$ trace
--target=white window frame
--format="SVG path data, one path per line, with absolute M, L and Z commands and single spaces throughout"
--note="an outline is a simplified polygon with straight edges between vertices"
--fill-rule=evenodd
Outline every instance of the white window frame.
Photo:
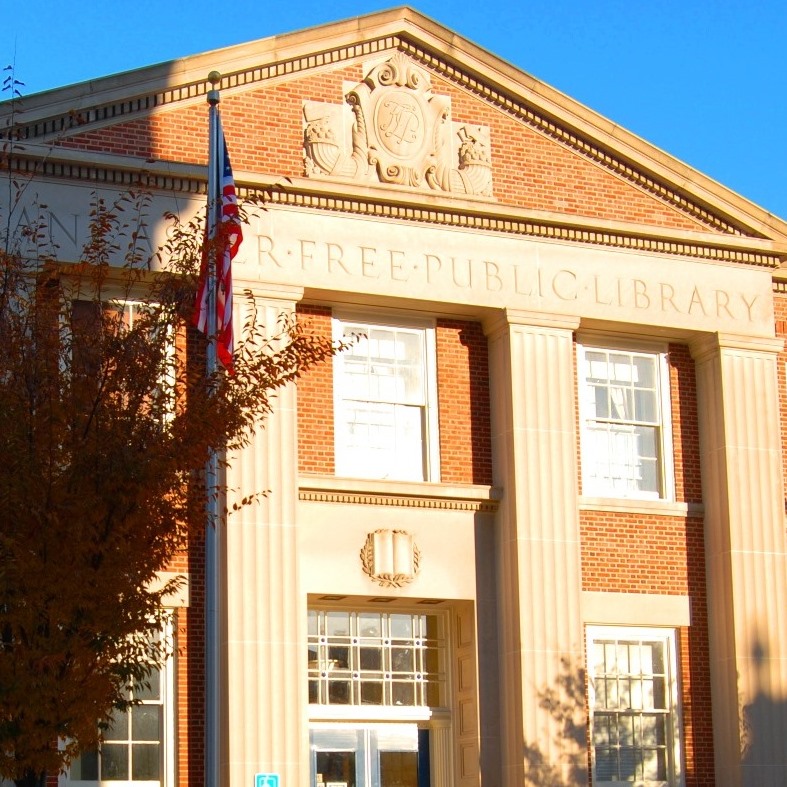
M 162 724 L 160 742 L 160 758 L 161 780 L 102 780 L 99 773 L 99 780 L 72 779 L 68 772 L 59 776 L 58 783 L 59 787 L 174 787 L 176 783 L 175 778 L 176 730 L 175 695 L 175 683 L 177 679 L 173 642 L 173 624 L 167 623 L 163 634 L 170 642 L 170 654 L 160 670 L 160 689 L 162 713 Z
M 418 334 L 421 338 L 424 364 L 421 442 L 421 467 L 415 467 L 415 462 L 404 467 L 401 462 L 383 472 L 376 472 L 374 462 L 368 461 L 368 457 L 354 456 L 348 448 L 350 437 L 343 414 L 350 398 L 345 398 L 343 382 L 348 355 L 339 352 L 333 359 L 334 385 L 335 464 L 337 476 L 395 481 L 440 482 L 435 329 L 433 320 L 411 319 L 377 313 L 373 314 L 342 311 L 333 315 L 332 326 L 334 339 L 340 341 L 345 337 L 345 326 L 357 327 L 360 334 L 366 328 L 396 329 Z M 383 400 L 359 400 L 377 404 L 398 404 Z
M 172 325 L 166 325 L 166 344 L 165 367 L 164 373 L 160 379 L 159 385 L 166 397 L 166 409 L 164 417 L 165 423 L 171 422 L 175 413 L 176 374 L 175 369 L 176 361 L 175 332 Z M 145 309 L 149 304 L 143 301 L 131 299 L 109 299 L 107 305 L 121 312 L 127 329 L 133 329 L 136 316 L 139 311 Z
M 166 325 L 165 369 L 159 380 L 159 386 L 166 397 L 164 412 L 164 424 L 169 424 L 173 419 L 175 414 L 177 373 L 176 368 L 177 362 L 175 328 L 171 325 Z M 144 301 L 132 298 L 114 297 L 108 297 L 100 302 L 104 308 L 114 310 L 122 319 L 127 330 L 133 328 L 136 314 L 150 304 Z M 76 297 L 72 302 L 79 302 L 92 303 L 95 302 Z M 70 326 L 63 325 L 62 330 L 70 333 Z
M 351 724 L 333 723 L 310 724 L 310 766 L 311 774 L 310 787 L 329 787 L 338 783 L 330 781 L 326 782 L 316 776 L 320 755 L 325 752 L 337 754 L 352 754 L 354 758 L 358 785 L 370 785 L 379 784 L 383 755 L 394 752 L 420 754 L 419 732 L 430 727 L 412 723 Z M 432 740 L 429 744 L 430 762 L 434 756 Z M 344 785 L 345 781 L 337 784 Z
M 450 651 L 449 618 L 446 612 L 435 610 L 415 610 L 408 608 L 383 609 L 360 606 L 308 606 L 309 617 L 339 613 L 349 615 L 350 630 L 344 634 L 333 636 L 324 632 L 318 634 L 310 632 L 308 636 L 309 659 L 308 666 L 309 681 L 321 699 L 309 705 L 311 719 L 332 718 L 374 719 L 378 721 L 423 720 L 450 709 L 449 655 Z M 435 621 L 437 628 L 435 641 L 430 644 L 437 649 L 438 670 L 430 676 L 432 685 L 442 701 L 442 705 L 429 705 L 427 701 L 429 694 L 422 674 L 418 671 L 395 673 L 390 662 L 397 637 L 387 629 L 391 622 L 391 615 L 399 616 L 430 617 Z M 368 679 L 378 685 L 381 692 L 380 702 L 330 702 L 328 685 L 332 676 L 347 685 L 349 699 L 360 699 L 363 685 Z M 363 638 L 359 629 L 364 613 L 380 614 L 384 616 L 383 626 L 385 633 L 377 637 Z M 418 701 L 405 704 L 392 701 L 393 682 L 405 684 L 412 689 Z M 381 654 L 380 665 L 375 669 L 364 669 L 359 660 L 365 647 Z M 411 641 L 406 637 L 400 639 L 399 646 L 409 650 L 427 646 L 422 632 L 415 632 Z M 334 648 L 346 653 L 347 664 L 334 664 L 330 655 Z M 421 664 L 425 653 L 415 659 L 415 664 Z M 317 655 L 317 660 L 311 661 L 311 655 Z
M 675 501 L 675 491 L 669 368 L 667 347 L 663 344 L 631 341 L 613 341 L 608 338 L 582 337 L 577 343 L 577 382 L 579 405 L 582 476 L 582 497 L 629 499 L 661 501 Z M 595 417 L 590 399 L 592 390 L 587 381 L 587 354 L 594 351 L 639 355 L 653 358 L 656 377 L 658 417 L 657 422 L 647 422 L 648 426 L 655 423 L 657 438 L 659 487 L 657 491 L 630 488 L 624 489 L 611 478 L 605 480 L 592 474 L 591 468 L 595 465 L 592 450 L 591 426 L 606 420 Z M 620 422 L 635 425 L 639 423 L 632 418 Z
M 599 787 L 682 787 L 684 783 L 683 754 L 681 736 L 682 719 L 677 664 L 677 638 L 675 628 L 588 625 L 586 629 L 586 653 L 588 685 L 589 736 L 593 784 Z M 641 680 L 643 702 L 632 700 L 628 705 L 608 706 L 609 712 L 631 720 L 633 735 L 642 734 L 642 727 L 638 728 L 636 718 L 660 715 L 665 718 L 666 737 L 663 748 L 666 758 L 666 779 L 622 780 L 601 780 L 597 773 L 597 740 L 604 740 L 602 731 L 597 730 L 596 716 L 599 711 L 596 703 L 603 704 L 605 695 L 601 680 L 625 682 L 630 698 L 637 696 L 636 683 Z M 617 670 L 617 661 L 613 670 L 605 671 L 610 667 L 601 665 L 601 655 L 595 645 L 602 642 L 659 642 L 663 645 L 664 669 L 663 681 L 667 709 L 650 709 L 646 707 L 647 685 L 648 678 L 662 673 L 648 672 L 641 668 L 638 672 L 633 669 L 626 673 Z M 631 746 L 632 751 L 639 751 L 646 747 Z M 625 696 L 621 687 L 618 696 Z
M 451 744 L 452 715 L 455 703 L 452 670 L 455 650 L 450 611 L 445 609 L 420 609 L 411 606 L 384 608 L 370 604 L 345 604 L 309 603 L 308 612 L 324 613 L 339 612 L 360 614 L 365 612 L 380 613 L 387 615 L 426 615 L 436 620 L 438 630 L 440 699 L 445 704 L 441 706 L 418 705 L 309 703 L 308 707 L 311 744 L 311 787 L 319 785 L 315 780 L 316 752 L 327 748 L 315 742 L 314 735 L 340 731 L 349 736 L 368 735 L 370 730 L 384 735 L 408 727 L 429 731 L 432 787 L 448 787 L 453 784 L 454 764 Z M 309 681 L 321 680 L 325 677 L 322 673 L 323 668 L 331 669 L 329 648 L 333 640 L 330 635 L 324 636 L 311 632 L 307 638 L 308 649 L 318 654 L 317 662 L 311 663 L 307 655 Z M 362 647 L 365 643 L 351 623 L 347 639 L 348 648 Z M 363 670 L 353 669 L 348 675 L 353 682 L 363 678 Z M 339 635 L 340 639 L 335 641 L 340 647 L 345 644 L 343 635 Z M 379 639 L 380 644 L 385 645 L 388 635 Z M 368 785 L 370 781 L 361 779 L 361 783 Z M 353 747 L 339 747 L 348 750 Z

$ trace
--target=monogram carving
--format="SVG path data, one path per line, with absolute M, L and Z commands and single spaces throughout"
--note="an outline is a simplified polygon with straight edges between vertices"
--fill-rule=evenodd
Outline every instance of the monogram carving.
M 387 61 L 371 68 L 363 80 L 345 93 L 346 106 L 310 101 L 304 103 L 304 161 L 307 176 L 341 178 L 367 183 L 393 184 L 453 193 L 492 197 L 491 150 L 488 127 L 454 123 L 450 119 L 450 98 L 433 93 L 429 74 L 400 52 Z
M 381 146 L 394 157 L 405 159 L 414 158 L 424 145 L 426 123 L 420 104 L 403 91 L 391 91 L 384 101 L 377 102 L 376 111 L 376 125 Z

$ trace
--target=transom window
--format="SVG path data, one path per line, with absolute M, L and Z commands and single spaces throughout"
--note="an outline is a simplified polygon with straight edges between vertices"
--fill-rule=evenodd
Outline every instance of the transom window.
M 674 632 L 670 630 L 588 627 L 588 655 L 589 697 L 593 754 L 593 783 L 600 785 L 619 785 L 633 783 L 644 786 L 680 785 L 680 756 L 677 716 L 677 700 Z
M 631 351 L 601 347 L 581 347 L 579 365 L 582 429 L 582 481 L 584 495 L 650 498 L 655 499 L 671 497 L 671 474 L 666 470 L 671 456 L 669 421 L 669 393 L 665 354 L 660 352 Z
M 310 610 L 308 616 L 309 703 L 324 705 L 362 705 L 404 707 L 411 706 L 436 707 L 445 705 L 445 642 L 441 615 L 392 613 L 373 611 Z
M 350 343 L 350 347 L 335 358 L 336 435 L 335 456 L 337 475 L 398 480 L 438 480 L 438 442 L 436 438 L 436 388 L 433 329 L 423 324 L 370 322 L 362 320 L 334 319 L 334 336 Z

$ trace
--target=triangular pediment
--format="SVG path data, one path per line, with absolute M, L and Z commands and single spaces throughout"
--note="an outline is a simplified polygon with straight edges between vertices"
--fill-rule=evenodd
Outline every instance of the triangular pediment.
M 153 172 L 164 161 L 170 170 L 196 174 L 206 161 L 208 73 L 219 71 L 223 122 L 238 181 L 253 186 L 256 179 L 287 178 L 293 186 L 352 197 L 360 191 L 371 198 L 423 205 L 425 200 L 449 212 L 453 202 L 467 210 L 528 223 L 568 226 L 575 232 L 653 234 L 667 240 L 683 235 L 714 235 L 762 241 L 780 254 L 787 243 L 786 223 L 562 94 L 411 9 L 402 8 L 220 50 L 25 98 L 17 129 L 30 152 L 46 145 L 65 156 L 143 163 Z

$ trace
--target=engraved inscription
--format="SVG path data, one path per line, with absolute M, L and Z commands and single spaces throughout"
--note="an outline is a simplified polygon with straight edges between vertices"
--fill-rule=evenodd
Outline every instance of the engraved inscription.
M 427 250 L 416 251 L 388 246 L 299 238 L 279 247 L 270 236 L 262 234 L 258 236 L 257 261 L 265 277 L 280 275 L 285 269 L 312 280 L 316 277 L 337 288 L 348 286 L 353 279 L 392 287 L 403 286 L 408 292 L 416 290 L 426 295 L 430 289 L 472 293 L 477 296 L 505 293 L 533 307 L 544 307 L 547 303 L 572 305 L 572 310 L 583 305 L 640 312 L 654 317 L 670 315 L 749 323 L 762 319 L 767 302 L 756 292 L 709 285 L 701 274 L 696 281 L 669 282 L 656 267 L 652 276 L 615 273 L 601 274 L 568 264 L 547 266 L 534 251 L 501 257 L 487 258 Z

